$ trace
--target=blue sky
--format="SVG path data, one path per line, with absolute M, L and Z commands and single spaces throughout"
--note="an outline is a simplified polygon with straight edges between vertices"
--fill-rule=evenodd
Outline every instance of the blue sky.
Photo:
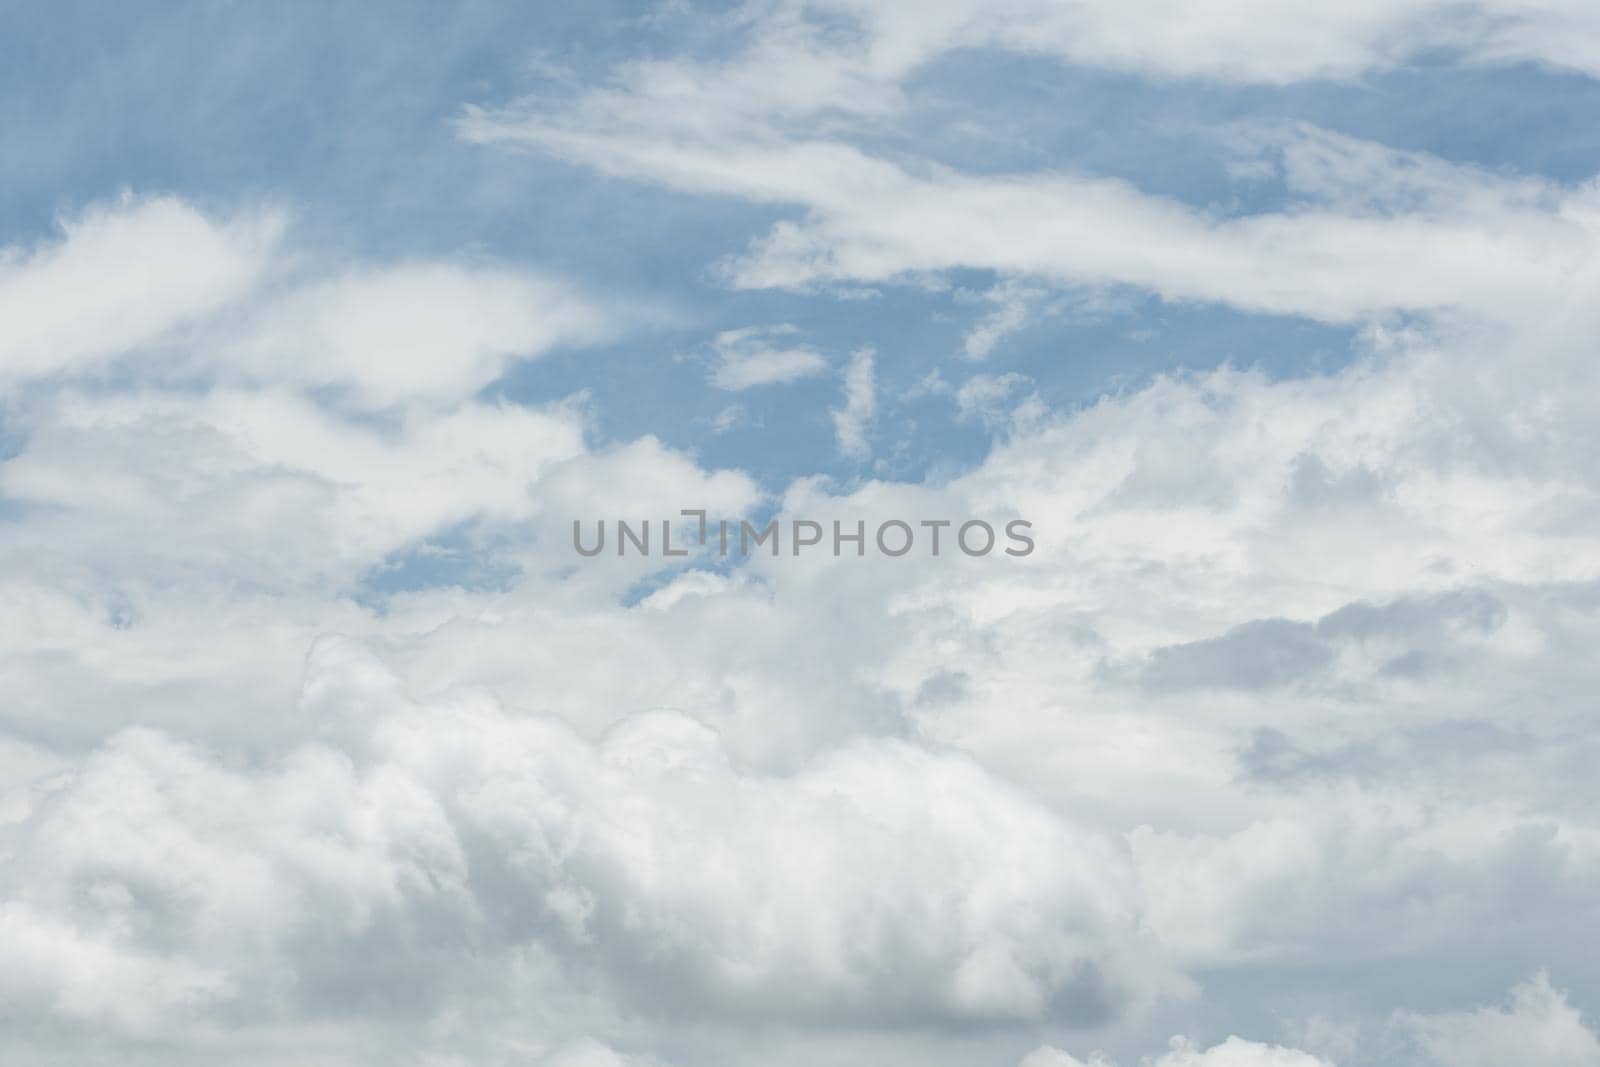
M 0 3 L 0 659 L 0 1060 L 42 1064 L 401 1064 L 407 1067 L 1600 1067 L 1596 708 L 1600 630 L 1600 304 L 1600 17 L 1590 0 L 1364 0 L 1286 5 L 1257 0 L 755 0 L 742 4 Z M 762 521 L 1031 521 L 1038 550 L 1025 556 L 909 555 L 577 556 L 572 521 L 674 519 L 687 507 Z

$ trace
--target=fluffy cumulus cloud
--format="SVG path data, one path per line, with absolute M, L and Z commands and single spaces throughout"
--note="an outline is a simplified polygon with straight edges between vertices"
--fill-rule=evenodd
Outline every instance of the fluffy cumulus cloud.
M 1144 1058 L 1142 1062 L 1148 1067 L 1329 1067 L 1327 1061 L 1302 1051 L 1243 1040 L 1232 1036 L 1222 1043 L 1203 1050 L 1184 1038 L 1179 1037 L 1172 1040 L 1169 1051 L 1160 1056 Z M 1092 1055 L 1087 1063 L 1059 1049 L 1042 1047 L 1022 1059 L 1017 1067 L 1116 1067 L 1100 1054 Z
M 447 147 L 495 173 L 540 175 L 547 156 L 624 218 L 719 217 L 713 248 L 673 267 L 703 292 L 682 344 L 558 257 L 491 255 L 473 240 L 357 255 L 311 238 L 292 200 L 128 195 L 21 230 L 0 253 L 0 1026 L 0 1060 L 31 1063 L 642 1067 L 803 1064 L 1034 1067 L 1600 1066 L 1600 976 L 1582 932 L 1600 925 L 1600 792 L 1592 694 L 1600 688 L 1600 377 L 1593 356 L 1600 215 L 1593 181 L 1482 162 L 1303 121 L 1237 121 L 1196 131 L 1241 198 L 1205 201 L 1056 162 L 978 164 L 917 149 L 952 63 L 1083 71 L 1248 96 L 1358 84 L 1426 56 L 1431 71 L 1589 83 L 1600 26 L 1585 3 L 1265 5 L 776 3 L 716 16 L 717 40 L 635 48 L 611 71 L 559 70 L 544 96 L 444 101 L 429 117 Z M 1059 387 L 1082 348 L 1037 357 L 1061 307 L 1117 302 L 1151 311 L 1338 325 L 1342 358 L 1329 366 L 1202 362 Z M 692 529 L 683 509 L 777 525 L 776 548 L 729 561 L 691 538 L 685 557 L 620 552 L 617 521 Z M 1024 519 L 1034 552 L 965 552 L 951 524 Z M 936 345 L 885 310 L 921 300 L 978 307 Z M 802 520 L 864 524 L 863 552 L 799 551 Z M 786 464 L 758 470 L 717 445 L 760 426 Z M 601 385 L 638 377 L 632 426 L 607 419 Z M 894 519 L 913 530 L 906 556 L 872 552 L 873 530 Z M 613 536 L 593 559 L 573 551 L 573 522 Z M 933 452 L 917 481 L 891 477 L 916 452 Z M 678 421 L 680 389 L 706 404 Z
M 1449 1067 L 1471 1067 L 1512 1062 L 1560 1064 L 1578 1067 L 1600 1063 L 1600 1039 L 1571 1005 L 1564 991 L 1554 988 L 1544 972 L 1512 989 L 1505 1007 L 1486 1007 L 1470 1012 L 1452 1012 L 1429 1015 L 1410 1012 L 1400 1013 L 1394 1022 L 1430 1061 Z
M 33 787 L 26 815 L 5 826 L 5 989 L 9 1027 L 52 1026 L 152 1036 L 207 1018 L 271 1018 L 317 1011 L 359 1015 L 377 1009 L 437 1010 L 452 998 L 493 989 L 513 1012 L 547 1012 L 545 987 L 601 989 L 618 1002 L 691 1016 L 864 1020 L 1105 1018 L 1157 980 L 1139 926 L 1130 855 L 1122 843 L 1077 826 L 964 758 L 888 739 L 850 744 L 782 777 L 738 770 L 714 731 L 679 713 L 625 716 L 590 743 L 557 719 L 510 715 L 483 693 L 417 704 L 373 655 L 346 639 L 327 637 L 313 646 L 297 714 L 309 739 L 253 765 L 229 766 L 194 744 L 143 727 L 118 732 L 75 769 Z

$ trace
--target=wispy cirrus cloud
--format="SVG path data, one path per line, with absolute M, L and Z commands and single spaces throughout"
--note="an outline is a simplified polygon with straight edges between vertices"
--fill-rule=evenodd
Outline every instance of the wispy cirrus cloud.
M 1536 316 L 1550 312 L 1550 294 L 1584 283 L 1596 244 L 1596 200 L 1588 185 L 1508 177 L 1299 125 L 1262 126 L 1221 139 L 1267 157 L 1295 201 L 1286 209 L 1219 214 L 1071 168 L 976 174 L 880 145 L 877 134 L 911 107 L 902 82 L 922 64 L 955 48 L 988 47 L 1054 55 L 1077 62 L 1133 63 L 1171 74 L 1272 81 L 1354 73 L 1399 62 L 1448 25 L 1468 58 L 1508 60 L 1518 54 L 1511 41 L 1543 41 L 1572 57 L 1599 27 L 1575 6 L 1540 10 L 1480 5 L 1476 19 L 1429 0 L 1409 5 L 1356 7 L 1308 29 L 1304 17 L 1267 7 L 1243 17 L 1234 7 L 1203 5 L 1179 13 L 1129 14 L 1097 4 L 980 6 L 949 2 L 927 11 L 891 4 L 782 5 L 750 22 L 748 46 L 727 59 L 664 59 L 622 65 L 611 80 L 561 102 L 531 97 L 497 109 L 469 108 L 458 123 L 462 137 L 475 142 L 535 149 L 607 174 L 687 192 L 803 209 L 803 217 L 780 221 L 723 264 L 727 280 L 737 287 L 802 289 L 901 280 L 927 273 L 976 268 L 1068 286 L 1128 285 L 1177 301 L 1216 302 L 1247 311 L 1300 315 L 1327 322 L 1352 322 L 1392 312 Z M 989 331 L 1017 317 L 1009 304 L 973 336 L 973 355 L 987 350 Z M 818 11 L 853 15 L 857 30 L 824 33 Z M 798 73 L 780 86 L 763 77 L 777 63 Z M 1349 46 L 1346 59 L 1327 48 L 1336 39 Z

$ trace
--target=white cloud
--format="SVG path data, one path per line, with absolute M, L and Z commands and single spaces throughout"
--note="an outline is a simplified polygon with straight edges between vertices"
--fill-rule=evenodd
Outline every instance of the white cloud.
M 809 7 L 850 12 L 869 26 L 866 66 L 882 75 L 901 75 L 950 49 L 987 47 L 1055 57 L 1069 63 L 1130 71 L 1146 75 L 1206 78 L 1229 82 L 1281 84 L 1310 79 L 1347 79 L 1400 64 L 1420 52 L 1454 47 L 1468 62 L 1501 63 L 1529 60 L 1600 74 L 1600 19 L 1579 0 L 1532 5 L 1506 0 L 1459 4 L 1443 0 L 1364 0 L 1336 5 L 1283 5 L 1264 0 L 1215 0 L 1177 5 L 1128 5 L 1102 0 L 1060 4 L 1037 0 L 1006 0 L 1000 3 L 948 0 L 923 5 L 902 0 L 823 0 Z
M 853 742 L 784 777 L 740 772 L 712 731 L 678 713 L 625 716 L 593 744 L 547 717 L 507 714 L 485 695 L 461 692 L 429 704 L 414 703 L 376 658 L 348 640 L 325 638 L 312 650 L 299 714 L 307 740 L 254 769 L 228 766 L 195 747 L 150 730 L 125 730 L 42 791 L 30 816 L 0 829 L 0 870 L 7 896 L 4 978 L 12 1023 L 41 1021 L 147 1031 L 213 1015 L 324 1011 L 355 983 L 375 997 L 420 998 L 431 1009 L 473 984 L 472 972 L 514 974 L 535 948 L 569 981 L 630 1003 L 701 1015 L 778 1019 L 1102 1020 L 1146 988 L 1154 972 L 1137 928 L 1127 855 L 1110 840 L 1082 831 L 961 757 L 897 741 Z M 509 1011 L 538 1010 L 538 992 L 511 981 Z
M 1420 1050 L 1441 1067 L 1495 1067 L 1511 1063 L 1533 1067 L 1592 1067 L 1600 1062 L 1600 1039 L 1570 1004 L 1564 991 L 1554 988 L 1544 972 L 1513 988 L 1505 1007 L 1485 1007 L 1472 1012 L 1429 1014 L 1403 1012 L 1396 1015 L 1395 1024 L 1412 1038 Z
M 537 1067 L 661 1067 L 660 1062 L 653 1057 L 628 1055 L 621 1053 L 607 1045 L 592 1038 L 586 1038 L 568 1043 L 536 1061 Z
M 1086 1062 L 1060 1049 L 1048 1046 L 1042 1046 L 1022 1058 L 1016 1067 L 1111 1067 L 1101 1054 L 1096 1053 Z
M 641 853 L 602 835 L 577 881 L 538 883 L 551 934 L 602 983 L 655 958 L 688 1003 L 775 1014 L 780 968 L 796 983 L 791 1009 L 822 1019 L 852 996 L 881 1018 L 1033 1019 L 1052 1010 L 1079 941 L 983 917 L 971 942 L 887 922 L 884 946 L 907 939 L 917 955 L 841 953 L 850 915 L 918 915 L 927 890 L 847 881 L 809 910 L 757 905 L 779 846 L 846 867 L 853 847 L 940 884 L 953 853 L 979 871 L 1006 835 L 940 837 L 937 828 L 891 822 L 885 832 L 934 849 L 907 855 L 786 807 L 798 791 L 893 796 L 947 783 L 942 745 L 972 753 L 1046 832 L 1128 841 L 1139 927 L 1187 967 L 1292 967 L 1306 958 L 1427 966 L 1468 926 L 1491 931 L 1508 922 L 1504 883 L 1515 872 L 1548 919 L 1514 927 L 1518 941 L 1558 958 L 1599 854 L 1583 781 L 1562 760 L 1579 753 L 1595 626 L 1582 591 L 1598 571 L 1582 510 L 1594 496 L 1592 378 L 1580 329 L 1534 337 L 1519 368 L 1502 366 L 1491 343 L 1406 336 L 1337 375 L 1281 382 L 1234 370 L 1172 379 L 1022 428 L 968 475 L 931 485 L 866 484 L 842 499 L 804 481 L 784 501 L 791 515 L 1028 515 L 1041 548 L 1025 565 L 956 560 L 843 570 L 856 560 L 764 560 L 724 580 L 691 574 L 629 610 L 616 602 L 651 567 L 574 566 L 558 516 L 671 516 L 687 502 L 732 511 L 758 498 L 747 478 L 706 470 L 649 439 L 589 449 L 576 408 L 530 410 L 469 403 L 359 423 L 279 387 L 107 396 L 65 390 L 32 406 L 27 448 L 5 462 L 6 491 L 34 508 L 6 531 L 7 723 L 68 750 L 131 719 L 160 727 L 94 757 L 134 819 L 137 798 L 189 779 L 212 800 L 178 804 L 178 855 L 223 857 L 216 871 L 178 871 L 201 900 L 250 900 L 251 867 L 191 810 L 269 812 L 281 792 L 326 797 L 329 812 L 404 805 L 360 755 L 374 740 L 359 728 L 313 747 L 318 758 L 368 768 L 335 774 L 284 762 L 316 725 L 285 713 L 296 665 L 316 633 L 337 629 L 368 636 L 424 703 L 413 741 L 442 747 L 459 684 L 491 688 L 509 708 L 547 711 L 537 743 L 517 741 L 523 713 L 484 713 L 498 749 L 530 768 L 577 767 L 601 785 L 556 794 L 565 812 L 658 810 L 691 840 L 755 837 L 744 817 L 794 833 L 714 854 L 728 906 L 708 911 L 657 857 L 673 854 L 646 821 Z M 144 897 L 96 896 L 112 933 L 40 896 L 11 914 L 33 978 L 17 1002 L 45 1012 L 71 986 L 78 1017 L 134 1028 L 224 1004 L 281 1003 L 240 955 L 138 940 Z M 344 834 L 355 857 L 305 910 L 369 929 L 476 930 L 475 892 L 455 912 L 448 865 L 377 818 Z M 381 616 L 341 599 L 364 569 L 445 525 L 475 522 L 510 539 L 514 578 L 492 592 L 432 591 L 395 599 Z M 646 766 L 602 782 L 614 721 L 666 705 L 719 729 L 720 771 L 689 722 L 653 746 L 694 757 L 689 793 L 657 796 Z M 316 982 L 335 983 L 331 962 L 295 956 L 293 893 L 288 914 L 236 920 Z M 1281 630 L 1316 644 L 1313 669 L 1238 674 L 1241 657 L 1282 658 Z M 1027 901 L 1079 884 L 1021 858 L 998 861 Z M 502 855 L 533 847 L 510 799 L 496 824 Z M 4 808 L 36 828 L 64 793 L 45 791 Z M 594 928 L 587 915 L 623 899 L 641 903 L 631 926 Z M 866 978 L 910 957 L 926 978 L 875 989 Z M 410 862 L 425 865 L 420 903 L 392 887 Z M 255 839 L 243 814 L 228 831 L 270 858 L 283 843 Z M 1483 743 L 1438 733 L 1463 720 L 1499 732 Z M 860 764 L 825 755 L 868 733 Z M 1131 963 L 1130 997 L 1164 984 Z M 64 962 L 117 950 L 85 978 Z M 655 986 L 614 991 L 632 1004 L 661 993 Z M 51 955 L 46 946 L 77 940 L 101 948 Z M 1085 944 L 1120 961 L 1116 936 Z M 1165 662 L 1159 686 L 1137 668 Z M 1265 723 L 1284 737 L 1255 746 Z
M 1035 394 L 1016 403 L 1017 394 L 1033 383 L 1031 379 L 1014 371 L 1000 374 L 980 374 L 968 378 L 954 393 L 958 419 L 965 421 L 977 421 L 994 429 L 1009 423 L 1016 412 L 1026 406 L 1025 416 L 1036 417 L 1041 411 Z
M 524 272 L 493 267 L 422 262 L 356 270 L 325 280 L 315 280 L 266 305 L 223 344 L 222 372 L 228 377 L 346 389 L 354 405 L 382 407 L 407 401 L 450 402 L 461 401 L 500 377 L 512 359 L 534 357 L 559 344 L 602 340 L 614 327 L 600 310 L 565 285 Z
M 347 583 L 388 554 L 447 526 L 482 518 L 502 522 L 526 521 L 538 512 L 527 486 L 584 453 L 582 416 L 562 406 L 541 410 L 473 404 L 442 415 L 411 413 L 392 429 L 348 423 L 287 391 L 218 389 L 206 394 L 129 392 L 109 396 L 68 392 L 29 414 L 30 448 L 0 466 L 0 487 L 10 498 L 41 509 L 38 522 L 8 537 L 36 543 L 44 558 L 72 552 L 104 560 L 119 559 L 150 580 L 186 572 L 287 588 Z M 132 541 L 122 534 L 128 528 L 143 530 L 146 536 Z
M 832 412 L 836 440 L 840 453 L 848 457 L 860 459 L 870 455 L 868 433 L 877 408 L 876 387 L 874 372 L 874 352 L 868 348 L 854 353 L 844 375 L 844 406 Z
M 1026 324 L 1031 304 L 1045 294 L 1041 290 L 1024 287 L 1013 281 L 1008 281 L 990 291 L 985 297 L 998 306 L 967 334 L 964 340 L 964 352 L 968 359 L 985 360 L 1004 338 L 1018 331 Z
M 1450 49 L 1465 63 L 1507 64 L 1531 61 L 1600 75 L 1600 19 L 1583 0 L 1557 0 L 1532 6 L 1517 0 L 1365 0 L 1337 5 L 1289 6 L 1267 0 L 1216 0 L 1178 5 L 1126 5 L 1113 1 L 979 0 L 779 0 L 726 21 L 729 37 L 745 41 L 744 49 L 717 59 L 639 59 L 618 66 L 611 84 L 579 100 L 576 129 L 621 122 L 636 128 L 658 125 L 690 138 L 708 141 L 801 130 L 806 120 L 847 120 L 842 126 L 870 127 L 902 117 L 908 107 L 907 82 L 941 57 L 962 50 L 987 50 L 1052 57 L 1067 64 L 1127 71 L 1157 79 L 1179 77 L 1273 86 L 1308 80 L 1349 80 L 1402 65 L 1420 54 Z M 464 128 L 471 137 L 495 136 L 482 111 L 470 110 Z
M 729 146 L 703 155 L 695 147 L 662 148 L 686 182 L 714 167 L 700 187 L 716 190 L 731 175 L 800 175 L 751 188 L 757 198 L 802 203 L 812 210 L 805 222 L 781 222 L 730 267 L 735 284 L 750 287 L 796 287 L 841 280 L 885 281 L 913 272 L 976 268 L 1040 277 L 1064 284 L 1127 284 L 1150 290 L 1172 301 L 1216 301 L 1248 310 L 1297 314 L 1328 321 L 1350 321 L 1391 309 L 1530 314 L 1547 307 L 1550 293 L 1568 290 L 1593 253 L 1595 203 L 1591 189 L 1567 190 L 1548 208 L 1505 202 L 1478 207 L 1466 200 L 1448 212 L 1371 218 L 1329 208 L 1218 219 L 1113 180 L 1050 175 L 972 176 L 939 169 L 921 177 L 848 149 L 807 144 L 776 152 L 759 146 Z M 644 157 L 639 175 L 650 176 L 655 165 Z
M 951 396 L 1011 432 L 970 472 L 921 484 L 795 482 L 782 498 L 785 516 L 1033 519 L 1040 550 L 1026 560 L 762 558 L 738 569 L 661 575 L 654 561 L 572 558 L 569 519 L 673 516 L 687 504 L 734 517 L 762 500 L 756 485 L 646 437 L 591 445 L 581 402 L 533 409 L 473 399 L 519 358 L 604 335 L 609 315 L 541 274 L 477 263 L 310 264 L 283 248 L 269 212 L 216 221 L 172 200 L 91 211 L 49 248 L 12 250 L 0 275 L 8 379 L 33 383 L 6 418 L 21 440 L 0 464 L 10 515 L 0 526 L 6 796 L 0 799 L 0 1049 L 22 1062 L 81 1062 L 98 1038 L 158 1062 L 635 1063 L 653 1051 L 676 1063 L 967 1063 L 1061 1037 L 1056 1024 L 1095 1023 L 1124 1050 L 1174 1031 L 1131 1006 L 1205 1013 L 1209 1030 L 1350 993 L 1371 1020 L 1446 966 L 1511 976 L 1583 962 L 1600 854 L 1592 706 L 1599 635 L 1593 189 L 1483 172 L 1302 127 L 1227 131 L 1232 147 L 1283 181 L 1289 205 L 1249 216 L 1214 214 L 1091 176 L 970 174 L 855 147 L 910 106 L 907 73 L 957 45 L 1019 47 L 1122 68 L 1257 81 L 1359 73 L 1409 54 L 1417 5 L 1344 8 L 1295 41 L 1281 11 L 1200 5 L 1160 14 L 1075 4 L 1039 14 L 1037 46 L 969 5 L 873 9 L 864 40 L 785 14 L 744 24 L 756 43 L 729 63 L 637 63 L 566 111 L 527 106 L 467 121 L 470 135 L 542 146 L 608 172 L 802 210 L 729 267 L 737 283 L 812 288 L 967 266 L 1351 322 L 1396 309 L 1450 312 L 1426 328 L 1370 331 L 1348 369 L 1289 381 L 1237 370 L 1164 377 L 1069 412 L 1014 417 L 1019 379 L 980 374 Z M 1496 1009 L 1395 1017 L 1395 1032 L 1444 1066 L 1594 1064 L 1595 1039 L 1576 1006 L 1541 977 Z M 1461 24 L 1468 57 L 1587 63 L 1579 9 Z M 363 579 L 454 538 L 498 579 L 366 599 Z M 812 374 L 821 356 L 776 334 L 734 332 L 725 385 Z M 1158 1067 L 1313 1067 L 1317 1054 L 1237 1039 L 1169 1047 Z M 866 350 L 851 359 L 834 425 L 845 455 L 873 454 L 877 382 Z M 111 394 L 81 380 L 113 367 L 137 385 Z M 1195 991 L 1175 970 L 1204 976 L 1204 998 L 1173 1009 L 1165 996 Z M 147 245 L 163 252 L 149 277 L 126 277 Z M 1043 1048 L 1027 1066 L 1082 1062 Z M 1381 976 L 1355 991 L 1327 974 Z M 1016 317 L 974 335 L 983 351 Z
M 14 380 L 103 376 L 117 364 L 138 357 L 137 380 L 284 386 L 302 391 L 335 387 L 346 404 L 359 409 L 414 403 L 457 403 L 501 376 L 513 358 L 533 358 L 562 343 L 593 343 L 615 333 L 621 321 L 567 286 L 528 272 L 429 260 L 376 268 L 331 268 L 288 247 L 284 214 L 257 209 L 217 222 L 181 200 L 129 198 L 63 222 L 60 242 L 30 250 L 12 246 L 0 255 L 0 374 Z
M 709 422 L 710 432 L 714 435 L 720 435 L 750 424 L 751 418 L 748 410 L 744 405 L 736 403 L 725 407 L 713 418 Z
M 1203 1049 L 1183 1037 L 1173 1037 L 1167 1052 L 1157 1057 L 1148 1057 L 1143 1060 L 1144 1067 L 1334 1067 L 1329 1062 L 1305 1052 L 1246 1040 L 1233 1035 L 1222 1043 Z M 1061 1050 L 1046 1046 L 1036 1050 L 1021 1061 L 1017 1067 L 1116 1067 L 1113 1063 L 1097 1053 L 1085 1062 Z
M 1396 310 L 1535 320 L 1592 278 L 1598 204 L 1593 187 L 1513 179 L 1298 127 L 1257 130 L 1243 140 L 1282 156 L 1285 178 L 1302 200 L 1285 209 L 1221 215 L 1140 190 L 1120 180 L 1063 172 L 974 173 L 870 147 L 874 124 L 909 110 L 900 79 L 946 49 L 987 45 L 1045 52 L 1121 39 L 1160 68 L 1167 32 L 1185 57 L 1206 56 L 1195 31 L 1215 30 L 1216 71 L 1240 70 L 1252 60 L 1303 68 L 1296 56 L 1328 60 L 1328 31 L 1346 27 L 1374 45 L 1414 18 L 1459 15 L 1459 10 L 1430 2 L 1408 8 L 1371 4 L 1324 18 L 1272 5 L 1211 5 L 1133 15 L 1104 5 L 871 5 L 857 10 L 870 29 L 853 47 L 818 31 L 788 6 L 757 22 L 750 51 L 726 62 L 667 60 L 625 66 L 613 86 L 589 91 L 567 106 L 528 100 L 498 111 L 469 110 L 459 126 L 468 140 L 539 149 L 610 174 L 690 192 L 805 209 L 800 219 L 784 219 L 723 266 L 736 287 L 817 289 L 969 268 L 1072 286 L 1130 285 L 1175 301 L 1219 302 L 1243 309 L 1350 323 Z M 1013 300 L 970 337 L 974 358 L 1020 321 Z M 765 94 L 751 86 L 775 68 L 791 72 Z M 1353 51 L 1352 72 L 1374 60 L 1363 44 Z M 1478 28 L 1519 24 L 1520 11 L 1505 22 L 1448 22 Z M 1564 8 L 1546 17 L 1594 21 Z
M 215 221 L 184 202 L 172 198 L 126 199 L 118 203 L 99 205 L 60 223 L 61 240 L 29 249 L 15 246 L 0 250 L 0 379 L 15 381 L 41 376 L 103 372 L 113 360 L 155 343 L 248 294 L 270 268 L 285 223 L 282 215 L 272 211 L 242 212 L 224 221 Z
M 825 372 L 827 364 L 822 355 L 809 345 L 784 343 L 799 331 L 796 327 L 787 324 L 776 327 L 752 327 L 718 333 L 713 345 L 717 360 L 709 379 L 718 389 L 738 391 L 761 386 L 783 384 Z
M 1155 1060 L 1152 1067 L 1332 1067 L 1328 1062 L 1306 1052 L 1245 1040 L 1234 1035 L 1220 1044 L 1204 1049 L 1182 1038 L 1174 1038 L 1167 1052 Z

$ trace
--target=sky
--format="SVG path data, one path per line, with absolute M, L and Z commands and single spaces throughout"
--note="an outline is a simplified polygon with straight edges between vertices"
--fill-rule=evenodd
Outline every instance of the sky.
M 1194 0 L 753 0 L 747 3 L 0 3 L 0 988 L 0 1060 L 27 1064 L 514 1067 L 1600 1067 L 1600 725 L 1600 370 L 1600 9 L 1587 0 Z M 689 530 L 703 509 L 714 533 L 683 556 L 618 551 L 618 521 Z M 778 551 L 717 552 L 716 522 L 777 523 Z M 952 540 L 969 521 L 1003 532 L 985 555 Z M 866 531 L 862 552 L 828 550 L 832 523 Z M 592 558 L 572 538 L 605 522 L 612 539 Z M 873 542 L 887 522 L 911 533 L 904 556 Z

